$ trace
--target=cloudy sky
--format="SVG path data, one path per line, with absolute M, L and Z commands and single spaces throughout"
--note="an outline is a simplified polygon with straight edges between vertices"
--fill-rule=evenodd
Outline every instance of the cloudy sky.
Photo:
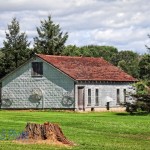
M 68 32 L 69 36 L 68 40 L 66 44 L 76 45 L 79 46 L 92 44 L 99 45 L 107 45 L 114 46 L 118 48 L 118 50 L 132 50 L 139 53 L 144 53 L 148 51 L 144 46 L 150 44 L 150 40 L 147 35 L 150 34 L 150 0 L 0 0 L 0 47 L 4 46 L 3 45 L 3 41 L 5 38 L 5 31 L 7 30 L 7 26 L 11 21 L 13 17 L 16 17 L 20 24 L 21 31 L 25 32 L 28 36 L 29 41 L 33 41 L 33 37 L 37 36 L 36 27 L 40 25 L 40 20 L 46 19 L 48 15 L 51 15 L 54 23 L 59 24 L 63 32 Z

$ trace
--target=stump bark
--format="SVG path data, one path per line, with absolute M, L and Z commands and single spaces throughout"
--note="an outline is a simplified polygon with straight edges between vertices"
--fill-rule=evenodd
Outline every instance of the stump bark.
M 43 124 L 29 123 L 28 122 L 25 128 L 25 131 L 23 132 L 22 133 L 17 139 L 20 140 L 25 140 L 23 139 L 30 140 L 49 140 L 55 142 L 61 142 L 62 144 L 73 145 L 73 142 L 69 141 L 64 135 L 61 129 L 58 124 L 55 124 L 47 122 Z

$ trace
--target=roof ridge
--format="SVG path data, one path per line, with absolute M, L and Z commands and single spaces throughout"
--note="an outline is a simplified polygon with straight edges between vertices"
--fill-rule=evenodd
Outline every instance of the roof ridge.
M 36 54 L 34 55 L 40 56 L 40 55 L 52 57 L 65 57 L 69 58 L 67 57 L 74 58 L 89 58 L 100 59 L 98 58 L 102 59 L 106 61 L 103 57 L 95 57 L 91 56 L 93 57 L 89 56 L 90 57 L 86 56 L 75 56 L 61 55 L 55 55 L 41 54 Z

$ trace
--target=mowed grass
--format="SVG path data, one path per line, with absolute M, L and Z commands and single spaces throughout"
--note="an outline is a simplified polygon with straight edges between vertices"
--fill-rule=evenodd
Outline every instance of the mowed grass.
M 31 111 L 33 112 L 25 111 L 8 111 L 2 110 L 0 113 L 0 135 L 5 130 L 9 132 L 10 130 L 14 130 L 21 133 L 24 129 L 27 122 L 43 123 L 48 121 L 54 123 L 58 123 L 61 127 L 66 137 L 70 140 L 76 143 L 77 145 L 73 147 L 63 147 L 51 145 L 41 144 L 35 144 L 29 145 L 17 144 L 13 142 L 9 139 L 10 140 L 0 140 L 0 150 L 21 150 L 25 149 L 30 150 L 49 150 L 58 149 L 89 150 L 150 150 L 150 115 L 144 116 L 131 116 L 125 113 L 120 113 L 120 114 L 108 112 L 106 113 L 98 113 L 94 112 L 90 113 L 63 112 L 57 112 L 49 111 L 45 112 L 39 111 Z

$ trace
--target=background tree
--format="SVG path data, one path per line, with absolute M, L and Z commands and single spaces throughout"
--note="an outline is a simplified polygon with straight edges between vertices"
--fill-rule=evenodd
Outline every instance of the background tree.
M 150 47 L 147 45 L 145 45 L 149 54 L 150 54 Z M 150 38 L 150 34 L 148 34 L 149 39 Z
M 117 53 L 114 55 L 113 56 L 111 59 L 111 63 L 112 63 L 117 66 L 119 67 L 126 72 L 134 77 L 138 78 L 139 76 L 139 55 L 136 53 L 132 51 L 127 50 L 125 51 L 121 51 Z
M 112 57 L 114 54 L 118 53 L 118 52 L 117 48 L 110 46 L 102 46 L 94 45 L 90 45 L 79 47 L 78 47 L 74 45 L 68 45 L 70 46 L 66 46 L 63 51 L 62 53 L 63 55 L 78 56 L 96 57 L 102 57 L 107 60 L 110 61 Z
M 51 54 L 49 55 L 57 54 L 57 55 L 61 54 L 63 49 L 64 49 L 64 45 L 68 37 L 68 33 L 63 34 L 63 32 L 61 30 L 59 25 L 54 24 L 52 20 L 51 21 L 51 16 L 48 16 L 48 19 L 43 21 L 41 21 L 41 27 L 37 27 L 37 29 L 38 37 L 35 37 L 34 40 L 34 46 L 35 52 L 46 54 Z
M 3 60 L 4 55 L 1 49 L 0 50 L 0 79 L 3 75 L 3 63 L 2 58 Z
M 136 95 L 135 93 L 130 95 L 133 97 L 134 97 L 135 101 L 133 103 L 131 102 L 127 102 L 126 105 L 126 110 L 131 113 L 135 112 L 146 113 L 144 112 L 150 113 L 150 90 L 149 83 L 144 81 L 141 81 L 134 84 L 134 85 L 136 88 Z
M 62 55 L 69 56 L 80 56 L 81 54 L 80 48 L 75 45 L 69 45 L 65 46 L 65 47 L 62 52 Z
M 143 55 L 143 56 L 140 61 L 139 63 L 140 73 L 140 78 L 146 80 L 150 81 L 150 54 L 147 54 Z
M 1 57 L 2 69 L 3 74 L 2 76 L 8 73 L 19 66 L 20 65 L 26 60 L 29 58 L 30 54 L 30 49 L 28 48 L 30 44 L 27 40 L 27 35 L 24 33 L 20 33 L 20 29 L 19 22 L 15 19 L 17 18 L 13 18 L 11 22 L 8 26 L 8 31 L 6 33 L 6 38 L 3 42 L 3 46 L 4 45 L 2 49 L 3 57 Z
M 117 53 L 118 53 L 118 52 L 117 48 L 116 48 L 112 46 L 103 46 L 93 45 L 89 45 L 87 46 L 83 46 L 81 47 L 81 51 L 83 55 L 84 56 L 99 57 L 103 57 L 105 60 L 110 61 L 112 56 Z

